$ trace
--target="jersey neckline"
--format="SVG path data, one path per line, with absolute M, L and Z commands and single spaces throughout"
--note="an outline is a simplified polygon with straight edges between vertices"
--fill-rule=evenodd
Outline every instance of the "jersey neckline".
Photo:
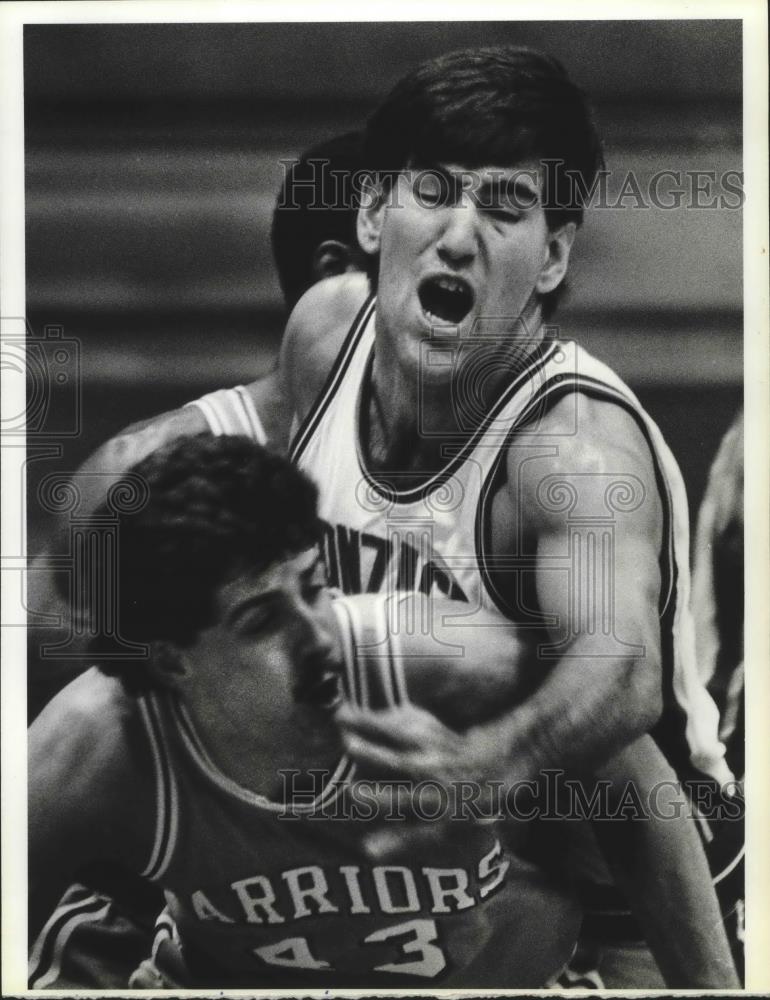
M 458 450 L 448 458 L 444 467 L 432 474 L 425 474 L 425 478 L 415 486 L 400 490 L 394 483 L 402 473 L 378 473 L 369 468 L 364 456 L 363 430 L 365 407 L 369 406 L 371 395 L 372 373 L 375 354 L 375 343 L 371 343 L 358 388 L 354 412 L 354 434 L 356 459 L 360 473 L 375 496 L 393 503 L 408 503 L 424 499 L 447 482 L 473 451 L 487 430 L 517 391 L 535 375 L 559 349 L 559 342 L 555 339 L 544 339 L 530 354 L 522 371 L 511 380 L 484 417 L 471 433 L 450 435 L 445 441 Z
M 305 794 L 301 802 L 278 802 L 243 786 L 223 773 L 211 758 L 185 706 L 177 699 L 172 697 L 167 700 L 172 720 L 186 750 L 197 767 L 221 790 L 244 803 L 272 813 L 291 814 L 311 814 L 321 811 L 334 802 L 351 779 L 356 768 L 347 755 L 343 755 L 324 783 L 320 792 L 309 802 Z

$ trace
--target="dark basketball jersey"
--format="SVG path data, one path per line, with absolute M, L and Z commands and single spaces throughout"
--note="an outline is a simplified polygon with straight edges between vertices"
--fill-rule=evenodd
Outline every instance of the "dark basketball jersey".
M 407 855 L 377 865 L 365 851 L 361 840 L 370 830 L 374 807 L 371 787 L 354 781 L 354 766 L 344 756 L 332 772 L 315 774 L 314 789 L 295 789 L 296 775 L 284 774 L 285 796 L 274 802 L 231 781 L 210 759 L 183 704 L 165 694 L 151 693 L 138 702 L 156 765 L 158 820 L 154 848 L 145 875 L 163 886 L 169 906 L 155 950 L 159 968 L 164 964 L 163 940 L 173 942 L 189 986 L 353 986 L 388 987 L 445 985 L 482 953 L 493 929 L 487 910 L 507 879 L 525 911 L 535 890 L 531 866 L 505 857 L 493 825 L 483 822 L 467 823 L 463 833 L 426 858 Z M 363 618 L 360 603 L 341 599 L 334 603 L 346 644 L 346 696 L 375 710 L 403 703 L 407 694 L 400 663 L 378 650 L 376 657 L 362 653 L 369 641 L 364 621 L 383 614 L 383 597 L 372 598 Z M 556 953 L 546 960 L 522 938 L 520 983 L 541 983 L 560 962 Z

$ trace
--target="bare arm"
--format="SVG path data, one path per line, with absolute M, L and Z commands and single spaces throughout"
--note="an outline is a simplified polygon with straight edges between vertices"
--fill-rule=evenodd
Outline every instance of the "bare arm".
M 57 587 L 57 566 L 70 547 L 67 538 L 70 514 L 60 514 L 54 523 L 45 547 L 30 563 L 27 574 L 27 607 L 31 616 L 27 636 L 28 664 L 30 684 L 29 717 L 33 718 L 53 695 L 84 669 L 87 662 L 88 629 L 73 621 L 73 600 L 63 593 Z M 128 469 L 160 446 L 179 437 L 196 434 L 206 429 L 205 417 L 196 407 L 185 407 L 132 425 L 102 445 L 82 464 L 73 477 L 74 488 L 77 492 L 77 507 L 72 513 L 81 518 L 89 516 L 107 496 L 109 490 Z M 54 646 L 66 644 L 65 656 L 58 656 Z
M 657 722 L 662 702 L 659 606 L 661 585 L 659 558 L 662 535 L 662 511 L 649 449 L 633 419 L 615 406 L 581 398 L 577 434 L 569 432 L 574 403 L 570 399 L 553 409 L 547 429 L 557 443 L 558 454 L 534 458 L 532 449 L 512 447 L 508 457 L 508 485 L 497 498 L 493 521 L 498 540 L 496 551 L 506 551 L 511 544 L 511 528 L 519 534 L 519 545 L 534 562 L 534 581 L 539 609 L 547 622 L 548 641 L 537 652 L 546 677 L 532 697 L 500 721 L 499 735 L 509 747 L 510 781 L 534 777 L 545 767 L 599 765 Z
M 80 868 L 90 862 L 106 860 L 140 871 L 150 852 L 152 828 L 152 779 L 142 769 L 127 740 L 132 724 L 130 713 L 124 710 L 118 682 L 92 670 L 72 682 L 43 711 L 30 728 L 28 742 L 28 841 L 30 938 L 31 942 Z
M 559 440 L 557 455 L 552 446 L 512 448 L 508 458 L 508 481 L 494 500 L 492 554 L 514 555 L 527 569 L 547 629 L 546 640 L 535 653 L 542 680 L 532 694 L 495 720 L 475 726 L 460 741 L 425 718 L 423 727 L 414 718 L 390 719 L 386 754 L 374 721 L 356 720 L 354 742 L 348 747 L 359 760 L 395 773 L 444 781 L 497 779 L 510 787 L 537 778 L 545 768 L 595 768 L 645 732 L 657 721 L 661 708 L 659 596 L 661 584 L 658 557 L 662 533 L 662 517 L 650 454 L 632 418 L 610 406 L 611 434 L 606 433 L 608 404 L 589 403 L 581 411 L 580 437 L 559 431 L 557 406 L 545 441 Z M 632 494 L 624 493 L 613 514 L 609 541 L 604 542 L 596 522 L 608 520 L 607 495 L 612 484 L 633 487 Z M 513 669 L 519 650 L 512 644 L 509 661 Z
M 298 302 L 289 318 L 282 342 L 277 380 L 280 390 L 289 401 L 292 412 L 301 422 L 318 397 L 353 321 L 369 294 L 368 280 L 363 273 L 349 273 L 325 279 L 312 286 Z
M 596 777 L 611 781 L 610 808 L 617 809 L 626 786 L 632 782 L 649 818 L 636 819 L 631 816 L 593 823 L 594 832 L 620 886 L 624 890 L 669 988 L 739 989 L 739 985 L 706 857 L 691 814 L 691 807 L 672 770 L 650 736 L 644 736 L 621 752 L 598 771 Z

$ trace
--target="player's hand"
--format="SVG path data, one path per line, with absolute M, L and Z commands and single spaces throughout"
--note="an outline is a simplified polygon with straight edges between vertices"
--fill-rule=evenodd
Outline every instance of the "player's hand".
M 494 822 L 498 814 L 498 805 L 495 799 L 503 780 L 493 783 L 501 764 L 499 745 L 489 746 L 479 730 L 460 734 L 446 727 L 432 714 L 413 705 L 372 713 L 347 704 L 338 711 L 336 718 L 347 752 L 356 763 L 360 777 L 384 783 L 377 794 L 381 823 L 373 823 L 371 831 L 363 841 L 371 857 L 381 860 L 400 854 L 432 852 L 442 843 L 467 836 L 467 822 Z M 386 823 L 383 819 L 399 817 L 398 823 Z
M 345 702 L 335 716 L 346 750 L 366 777 L 381 779 L 394 778 L 408 778 L 416 781 L 433 780 L 445 786 L 464 781 L 487 782 L 505 779 L 505 755 L 493 726 L 474 727 L 461 734 L 447 727 L 431 713 L 412 704 L 382 711 L 367 711 Z

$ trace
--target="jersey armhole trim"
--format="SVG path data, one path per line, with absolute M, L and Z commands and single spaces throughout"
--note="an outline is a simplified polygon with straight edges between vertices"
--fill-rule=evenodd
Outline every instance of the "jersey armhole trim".
M 405 678 L 397 644 L 397 633 L 394 627 L 394 619 L 398 612 L 396 605 L 408 595 L 372 595 L 371 607 L 374 617 L 370 631 L 373 637 L 384 637 L 384 651 L 378 650 L 367 658 L 366 626 L 356 603 L 340 596 L 333 604 L 341 629 L 345 660 L 346 693 L 350 701 L 362 708 L 379 710 L 409 703 Z M 384 704 L 372 704 L 381 700 Z
M 219 415 L 216 408 L 213 404 L 211 397 L 215 394 L 209 394 L 198 399 L 187 403 L 184 407 L 196 408 L 201 412 L 212 434 L 216 436 L 220 436 L 224 435 L 225 431 Z
M 372 293 L 361 306 L 330 369 L 322 389 L 290 441 L 289 456 L 296 463 L 309 442 L 333 396 L 340 384 L 350 361 L 367 326 L 374 312 L 376 296 Z
M 262 446 L 267 443 L 268 437 L 258 413 L 255 403 L 245 386 L 240 385 L 231 390 L 235 399 L 240 405 L 240 412 L 236 411 L 242 421 L 246 434 Z
M 138 698 L 141 715 L 148 737 L 152 754 L 156 781 L 156 823 L 154 843 L 148 864 L 140 874 L 151 880 L 157 880 L 166 871 L 175 847 L 178 827 L 178 790 L 169 758 L 168 749 L 158 714 L 158 709 L 153 693 Z
M 216 436 L 233 435 L 243 435 L 264 446 L 267 441 L 267 435 L 254 403 L 246 387 L 240 385 L 230 389 L 218 390 L 186 404 L 186 407 L 195 407 L 201 412 L 212 434 Z
M 482 485 L 476 524 L 476 551 L 485 587 L 497 607 L 506 617 L 510 617 L 510 611 L 490 578 L 485 557 L 487 525 L 490 514 L 490 501 L 511 441 L 535 417 L 542 417 L 546 411 L 563 397 L 572 393 L 585 395 L 618 405 L 632 417 L 643 435 L 650 454 L 663 513 L 662 537 L 659 558 L 661 566 L 661 595 L 659 603 L 659 617 L 663 619 L 676 599 L 677 571 L 674 541 L 674 520 L 673 501 L 661 460 L 644 420 L 631 401 L 612 387 L 585 376 L 567 377 L 559 375 L 543 385 L 536 396 L 522 412 L 508 433 L 498 456 Z
M 44 989 L 53 985 L 59 977 L 69 939 L 79 926 L 86 923 L 98 923 L 106 916 L 111 905 L 111 899 L 98 893 L 92 893 L 83 886 L 84 898 L 58 905 L 40 933 L 31 952 L 28 970 L 28 985 L 30 989 Z

